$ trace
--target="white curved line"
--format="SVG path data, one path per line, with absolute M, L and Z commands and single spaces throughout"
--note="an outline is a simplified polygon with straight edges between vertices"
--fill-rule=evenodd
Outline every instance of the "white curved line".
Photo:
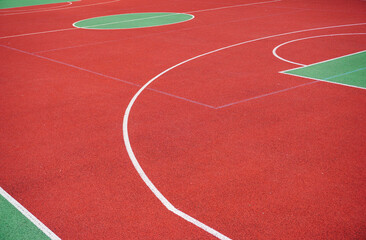
M 128 132 L 128 121 L 130 112 L 133 105 L 137 98 L 146 87 L 156 79 L 167 72 L 176 67 L 190 61 L 190 59 L 173 66 L 159 74 L 149 81 L 142 87 L 138 91 L 131 100 L 125 112 L 123 120 L 123 136 L 127 152 L 135 168 L 144 182 L 167 209 L 171 211 L 175 214 L 181 217 L 187 221 L 206 231 L 207 232 L 220 239 L 226 240 L 230 240 L 230 239 L 217 231 L 197 220 L 188 215 L 174 207 L 160 192 L 151 181 L 144 172 L 135 156 L 130 143 Z
M 55 11 L 58 10 L 65 10 L 77 8 L 92 6 L 97 5 L 112 3 L 120 1 L 121 0 L 112 0 L 114 1 L 109 1 L 98 3 L 89 4 L 77 6 L 73 6 L 69 7 L 66 6 L 62 8 L 52 9 L 48 9 L 36 11 L 29 12 L 13 13 L 5 14 L 1 14 L 1 16 L 15 15 L 19 14 L 23 14 L 39 12 Z
M 72 2 L 65 2 L 68 4 L 64 5 L 51 7 L 47 7 L 41 8 L 32 9 L 26 10 L 28 9 L 20 10 L 1 10 L 0 13 L 16 13 L 20 12 L 23 13 L 32 12 L 40 10 L 40 11 L 45 10 L 47 10 L 59 8 L 66 7 L 72 4 Z
M 58 29 L 54 30 L 45 31 L 39 32 L 28 33 L 15 35 L 0 37 L 0 39 L 12 38 L 24 36 L 28 36 L 41 34 L 46 33 L 58 32 L 65 31 L 73 30 L 77 29 L 73 27 L 73 28 Z
M 151 17 L 139 18 L 135 19 L 118 21 L 106 23 L 92 25 L 81 27 L 76 26 L 76 24 L 81 21 L 79 21 L 72 24 L 74 27 L 83 29 L 100 30 L 120 30 L 118 29 L 97 29 L 93 28 L 93 27 L 109 25 L 112 24 L 130 22 L 143 20 L 150 19 L 158 18 L 176 15 L 180 15 L 182 14 L 191 16 L 191 18 L 183 21 L 181 22 L 176 22 L 179 23 L 180 23 L 188 21 L 194 19 L 195 17 L 194 15 L 183 13 L 171 13 L 171 14 L 156 16 Z M 159 26 L 164 26 L 168 25 L 177 24 L 175 23 L 169 23 L 171 24 L 156 25 Z M 146 27 L 137 27 L 133 29 L 144 28 L 148 28 Z M 108 17 L 106 16 L 100 16 L 103 17 Z M 150 27 L 154 27 L 156 26 L 152 26 Z M 84 19 L 87 20 L 89 19 Z M 85 20 L 80 20 L 83 21 Z
M 354 24 L 349 24 L 315 28 L 295 31 L 279 34 L 268 36 L 246 41 L 224 47 L 211 51 L 204 53 L 181 62 L 167 69 L 160 73 L 143 85 L 133 97 L 129 103 L 126 109 L 123 119 L 123 137 L 126 149 L 131 161 L 141 178 L 154 194 L 168 210 L 209 233 L 216 237 L 220 239 L 228 240 L 229 238 L 220 233 L 212 228 L 193 218 L 185 213 L 179 210 L 175 207 L 164 197 L 147 176 L 141 167 L 134 153 L 129 139 L 128 128 L 128 121 L 131 110 L 136 100 L 141 93 L 153 82 L 158 78 L 171 70 L 191 61 L 204 56 L 227 49 L 249 43 L 276 37 L 298 33 L 325 29 L 345 27 L 354 26 L 365 25 L 366 23 L 356 23 Z
M 277 54 L 277 50 L 281 47 L 287 44 L 303 40 L 316 38 L 327 37 L 339 36 L 346 35 L 365 35 L 366 33 L 342 33 L 340 34 L 334 34 L 320 35 L 308 37 L 302 38 L 297 39 L 285 42 L 275 47 L 272 51 L 273 55 L 277 58 L 283 61 L 293 64 L 298 65 L 303 67 L 307 65 L 291 61 L 282 57 Z

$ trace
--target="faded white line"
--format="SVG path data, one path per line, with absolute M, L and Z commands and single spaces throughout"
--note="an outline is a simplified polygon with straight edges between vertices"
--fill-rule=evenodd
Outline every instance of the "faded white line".
M 59 32 L 63 31 L 74 30 L 77 28 L 67 28 L 63 29 L 60 29 L 52 30 L 37 32 L 21 34 L 8 36 L 2 37 L 0 37 L 0 39 L 6 39 L 18 37 L 25 36 L 35 35 L 47 33 Z
M 257 5 L 270 3 L 279 2 L 283 0 L 274 0 L 272 1 L 256 2 L 253 3 L 243 4 L 228 6 L 213 8 L 208 9 L 198 10 L 187 12 L 185 13 L 191 13 L 202 12 L 216 10 L 226 9 L 231 8 L 247 6 Z
M 310 85 L 319 82 L 317 81 L 312 81 L 314 82 L 310 82 L 287 88 L 276 91 L 271 92 L 269 93 L 263 94 L 253 97 L 252 97 L 234 102 L 217 107 L 216 109 L 220 109 L 228 107 L 234 105 L 250 101 L 273 95 L 280 93 L 286 92 L 294 89 Z

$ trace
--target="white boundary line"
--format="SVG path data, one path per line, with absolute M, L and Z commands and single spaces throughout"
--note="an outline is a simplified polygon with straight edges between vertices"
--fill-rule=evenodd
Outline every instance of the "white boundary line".
M 62 240 L 48 228 L 33 215 L 17 201 L 7 193 L 4 189 L 0 187 L 0 194 L 20 212 L 30 221 L 37 227 L 46 235 L 52 240 Z
M 224 47 L 201 54 L 181 62 L 163 71 L 151 79 L 144 85 L 139 89 L 137 93 L 133 96 L 128 105 L 125 111 L 123 119 L 123 137 L 126 149 L 131 161 L 141 178 L 153 193 L 161 202 L 168 210 L 209 233 L 218 238 L 227 240 L 229 238 L 223 235 L 217 231 L 179 210 L 170 203 L 164 196 L 155 186 L 151 181 L 143 170 L 138 161 L 134 153 L 129 139 L 128 126 L 128 122 L 130 113 L 133 106 L 136 100 L 139 96 L 150 84 L 163 75 L 168 72 L 184 64 L 194 60 L 223 50 L 253 42 L 292 34 L 312 31 L 325 29 L 345 27 L 354 26 L 365 25 L 366 23 L 356 23 L 354 24 L 350 24 L 331 26 L 314 28 L 283 33 L 259 38 L 242 42 Z
M 281 0 L 273 0 L 271 1 L 257 2 L 245 4 L 243 4 L 228 6 L 220 7 L 208 9 L 198 10 L 186 12 L 184 13 L 190 13 L 203 12 L 207 11 L 218 10 L 230 8 L 240 7 L 247 6 L 258 5 L 262 4 L 278 2 L 283 1 Z
M 24 13 L 36 11 L 48 10 L 53 9 L 66 7 L 73 4 L 71 3 L 73 2 L 65 2 L 68 4 L 59 6 L 51 7 L 45 7 L 41 8 L 31 9 L 25 10 L 27 9 L 21 10 L 10 10 L 4 9 L 0 10 L 0 14 L 5 13 Z M 49 3 L 52 4 L 58 4 L 56 3 Z M 59 2 L 62 3 L 66 3 L 64 2 Z M 47 5 L 49 4 L 44 4 Z M 27 6 L 30 7 L 32 6 Z
M 366 33 L 339 33 L 341 34 L 336 34 L 320 35 L 308 37 L 302 38 L 297 39 L 285 42 L 275 47 L 272 51 L 273 55 L 277 58 L 283 61 L 293 64 L 305 67 L 308 65 L 303 64 L 288 60 L 282 57 L 277 54 L 277 50 L 281 47 L 290 43 L 291 43 L 308 39 L 318 38 L 325 37 L 341 36 L 346 35 L 366 35 Z
M 46 33 L 58 32 L 71 30 L 75 30 L 77 28 L 66 28 L 64 29 L 49 30 L 47 31 L 37 32 L 21 34 L 8 36 L 0 37 L 0 39 L 5 39 L 18 37 L 25 36 L 36 35 Z
M 172 13 L 166 12 L 153 12 L 156 13 L 168 13 L 165 15 L 156 16 L 150 17 L 133 19 L 129 20 L 112 22 L 108 23 L 98 24 L 81 27 L 76 26 L 75 24 L 79 23 L 79 22 L 91 19 L 96 19 L 94 18 L 90 18 L 73 23 L 73 26 L 77 28 L 95 30 L 121 30 L 120 28 L 112 29 L 102 29 L 94 28 L 92 27 L 108 25 L 113 24 L 120 23 L 137 21 L 149 19 L 159 18 L 163 17 L 167 17 L 175 15 L 187 15 L 191 16 L 191 18 L 180 22 L 170 23 L 171 24 L 156 25 L 159 26 L 163 26 L 175 24 L 184 22 L 189 21 L 195 18 L 195 16 L 190 14 L 182 13 L 176 13 L 170 12 Z M 130 13 L 128 14 L 116 14 L 119 15 L 123 15 L 138 14 L 142 14 L 140 13 Z M 97 18 L 99 18 L 111 16 L 117 16 L 115 15 L 109 15 L 105 16 L 101 16 L 95 18 Z M 148 28 L 146 27 L 136 27 L 132 29 L 144 28 Z M 156 27 L 154 26 L 148 26 L 149 28 L 152 27 Z
M 340 85 L 355 88 L 362 89 L 366 89 L 366 88 L 361 87 L 353 85 L 343 83 L 339 83 L 324 79 L 320 79 L 311 77 L 304 76 L 295 74 L 287 73 L 289 71 L 299 69 L 306 67 L 308 67 L 319 64 L 324 63 L 331 61 L 349 56 L 355 55 L 364 52 L 366 52 L 366 50 L 362 50 L 362 51 L 357 52 L 334 58 L 319 62 L 308 65 L 303 65 L 305 66 L 290 69 L 278 72 L 280 73 L 292 76 L 294 76 L 308 79 L 315 80 L 332 84 Z M 364 34 L 366 34 L 365 32 Z
M 366 51 L 366 50 L 361 50 L 361 51 L 349 54 L 344 55 L 342 56 L 329 59 L 322 61 L 307 65 L 300 67 L 293 68 L 278 72 L 281 73 L 285 73 L 285 72 L 298 69 L 311 66 L 316 65 L 321 63 L 325 63 L 331 61 L 345 57 L 355 55 Z
M 282 72 L 281 73 L 286 75 L 299 77 L 309 79 L 318 81 L 323 82 L 325 82 L 331 84 L 340 85 L 354 88 L 361 89 L 366 89 L 366 88 L 356 86 L 347 84 L 334 82 L 321 79 L 314 78 L 303 76 L 293 74 Z
M 109 1 L 98 3 L 89 4 L 78 6 L 73 6 L 69 7 L 65 6 L 64 8 L 50 9 L 46 10 L 48 9 L 43 10 L 27 12 L 15 13 L 4 14 L 0 14 L 0 16 L 5 16 L 21 14 L 33 13 L 40 12 L 54 11 L 59 10 L 65 10 L 77 8 L 86 7 L 91 6 L 104 4 L 117 2 L 121 0 L 112 0 L 114 1 Z M 81 1 L 83 0 L 79 0 Z

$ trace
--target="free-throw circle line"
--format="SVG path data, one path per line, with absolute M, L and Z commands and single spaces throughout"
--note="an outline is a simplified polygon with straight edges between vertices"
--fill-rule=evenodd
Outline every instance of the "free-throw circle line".
M 74 23 L 73 26 L 79 28 L 88 29 L 103 30 L 124 29 L 128 29 L 143 28 L 161 26 L 179 23 L 191 20 L 195 17 L 190 14 L 182 13 L 160 12 L 148 12 L 146 13 L 134 13 L 103 16 L 82 20 Z

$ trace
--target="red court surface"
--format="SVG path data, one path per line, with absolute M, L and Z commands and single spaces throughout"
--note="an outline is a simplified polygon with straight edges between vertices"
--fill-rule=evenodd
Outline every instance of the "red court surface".
M 366 239 L 366 90 L 286 75 L 278 72 L 299 66 L 274 57 L 272 49 L 288 41 L 305 38 L 278 48 L 277 54 L 287 60 L 306 65 L 365 50 L 366 46 L 366 2 L 358 0 L 278 0 L 274 1 L 238 0 L 177 0 L 169 1 L 125 0 L 121 1 L 83 0 L 70 5 L 62 4 L 31 7 L 0 11 L 1 24 L 0 49 L 1 54 L 0 155 L 0 186 L 62 239 L 218 239 L 213 234 L 169 211 L 149 188 L 133 165 L 126 141 L 127 133 L 134 155 L 144 172 L 159 191 L 175 208 L 231 239 Z M 115 30 L 92 30 L 73 28 L 72 23 L 88 18 L 109 15 L 141 12 L 172 12 L 193 14 L 195 19 L 182 23 L 150 28 Z M 129 102 L 144 84 L 166 70 L 140 93 L 126 117 Z M 123 127 L 123 121 L 128 117 L 128 134 Z

